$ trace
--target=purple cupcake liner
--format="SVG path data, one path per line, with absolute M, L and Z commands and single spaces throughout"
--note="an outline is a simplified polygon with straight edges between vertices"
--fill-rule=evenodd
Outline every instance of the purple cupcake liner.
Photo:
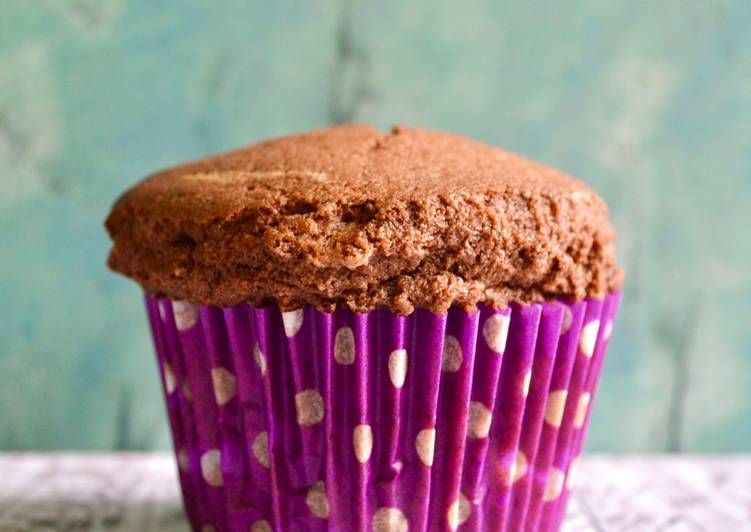
M 620 299 L 619 292 L 604 298 L 579 302 L 513 305 L 503 310 L 480 307 L 475 313 L 454 309 L 440 316 L 421 309 L 406 317 L 382 311 L 323 313 L 311 307 L 282 314 L 277 307 L 254 308 L 243 304 L 226 309 L 146 296 L 146 302 L 160 367 L 187 516 L 195 531 L 236 531 L 372 530 L 376 531 L 469 530 L 558 530 L 582 448 L 597 382 Z

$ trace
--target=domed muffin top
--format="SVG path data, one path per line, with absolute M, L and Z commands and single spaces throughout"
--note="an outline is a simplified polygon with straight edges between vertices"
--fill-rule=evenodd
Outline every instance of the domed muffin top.
M 244 301 L 257 306 L 276 301 L 284 311 L 311 304 L 328 311 L 338 307 L 362 312 L 382 307 L 404 315 L 419 307 L 442 313 L 453 305 L 471 307 L 480 304 L 502 307 L 508 303 L 600 297 L 620 286 L 622 274 L 615 257 L 615 237 L 604 202 L 581 183 L 553 169 L 463 137 L 421 129 L 397 127 L 385 135 L 369 126 L 343 125 L 280 138 L 188 163 L 154 174 L 126 192 L 116 203 L 105 225 L 114 241 L 109 266 L 139 282 L 147 291 L 202 304 L 230 306 Z

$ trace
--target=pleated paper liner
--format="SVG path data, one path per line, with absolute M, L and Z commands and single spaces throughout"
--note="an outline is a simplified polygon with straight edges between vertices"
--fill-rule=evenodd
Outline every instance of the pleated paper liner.
M 311 307 L 283 314 L 276 307 L 256 308 L 244 305 L 223 309 L 146 296 L 163 381 L 186 512 L 195 531 L 291 531 L 556 530 L 560 525 L 568 492 L 572 488 L 598 377 L 621 295 L 615 292 L 603 300 L 525 305 L 499 310 L 483 307 L 472 313 L 454 309 L 440 316 L 421 309 L 406 317 L 382 311 L 322 313 Z

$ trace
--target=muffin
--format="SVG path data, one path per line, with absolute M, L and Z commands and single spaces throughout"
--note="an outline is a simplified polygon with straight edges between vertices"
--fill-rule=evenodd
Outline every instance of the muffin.
M 368 126 L 346 125 L 280 138 L 171 168 L 147 178 L 118 199 L 105 225 L 114 242 L 108 265 L 143 286 L 165 394 L 186 511 L 194 530 L 364 530 L 387 531 L 458 530 L 557 530 L 574 480 L 598 378 L 619 302 L 622 273 L 615 258 L 615 237 L 604 201 L 581 183 L 548 167 L 456 135 L 403 127 L 384 134 Z

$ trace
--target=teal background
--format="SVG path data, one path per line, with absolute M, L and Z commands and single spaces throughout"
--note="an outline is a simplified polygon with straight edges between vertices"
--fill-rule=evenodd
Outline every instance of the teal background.
M 746 0 L 521 2 L 435 0 L 360 2 L 349 0 L 287 1 L 3 0 L 0 16 L 0 177 L 0 449 L 53 448 L 142 449 L 170 445 L 139 287 L 104 268 L 109 243 L 101 224 L 117 194 L 146 173 L 172 163 L 268 137 L 344 121 L 369 121 L 382 128 L 398 122 L 460 132 L 558 166 L 590 183 L 609 203 L 620 235 L 619 256 L 628 273 L 625 301 L 601 386 L 588 448 L 612 451 L 751 451 L 751 3 Z

